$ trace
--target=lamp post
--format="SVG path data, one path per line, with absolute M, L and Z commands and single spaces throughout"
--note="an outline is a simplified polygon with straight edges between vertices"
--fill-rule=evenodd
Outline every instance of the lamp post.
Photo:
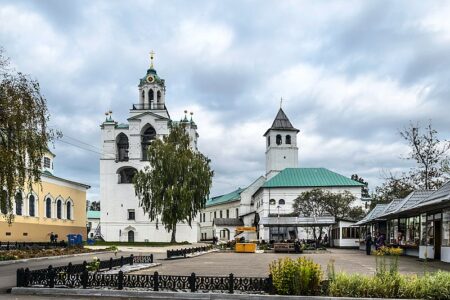
M 278 211 L 277 216 L 277 222 L 278 228 L 277 232 L 278 242 L 280 239 L 280 232 L 279 219 L 279 215 L 280 205 L 278 205 L 277 208 L 277 213 Z

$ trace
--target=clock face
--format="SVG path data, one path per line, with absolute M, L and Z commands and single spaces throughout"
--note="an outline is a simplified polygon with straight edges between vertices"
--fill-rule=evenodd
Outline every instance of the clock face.
M 150 75 L 146 78 L 147 82 L 152 83 L 154 81 L 154 77 Z

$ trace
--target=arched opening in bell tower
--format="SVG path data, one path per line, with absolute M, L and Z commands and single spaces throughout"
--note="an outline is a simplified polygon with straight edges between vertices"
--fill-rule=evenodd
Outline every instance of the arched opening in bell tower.
M 142 156 L 142 160 L 148 160 L 147 151 L 148 147 L 153 140 L 156 139 L 156 131 L 152 125 L 148 124 L 144 127 L 144 130 L 141 136 Z

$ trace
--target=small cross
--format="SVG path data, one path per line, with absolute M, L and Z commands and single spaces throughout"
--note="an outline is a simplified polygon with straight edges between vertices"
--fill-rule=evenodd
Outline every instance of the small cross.
M 282 107 L 283 98 L 281 96 L 280 101 L 280 110 Z

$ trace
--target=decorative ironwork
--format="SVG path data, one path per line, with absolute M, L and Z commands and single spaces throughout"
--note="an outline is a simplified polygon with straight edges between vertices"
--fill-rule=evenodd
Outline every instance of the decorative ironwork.
M 148 103 L 142 104 L 143 103 L 137 104 L 133 104 L 132 110 L 163 110 L 166 108 L 164 103 L 157 103 L 151 102 L 149 105 Z
M 179 249 L 173 250 L 167 250 L 167 258 L 170 259 L 176 257 L 185 257 L 189 254 L 194 254 L 200 252 L 205 252 L 209 250 L 213 249 L 213 246 L 211 245 L 207 245 L 209 246 L 205 246 L 192 248 Z

